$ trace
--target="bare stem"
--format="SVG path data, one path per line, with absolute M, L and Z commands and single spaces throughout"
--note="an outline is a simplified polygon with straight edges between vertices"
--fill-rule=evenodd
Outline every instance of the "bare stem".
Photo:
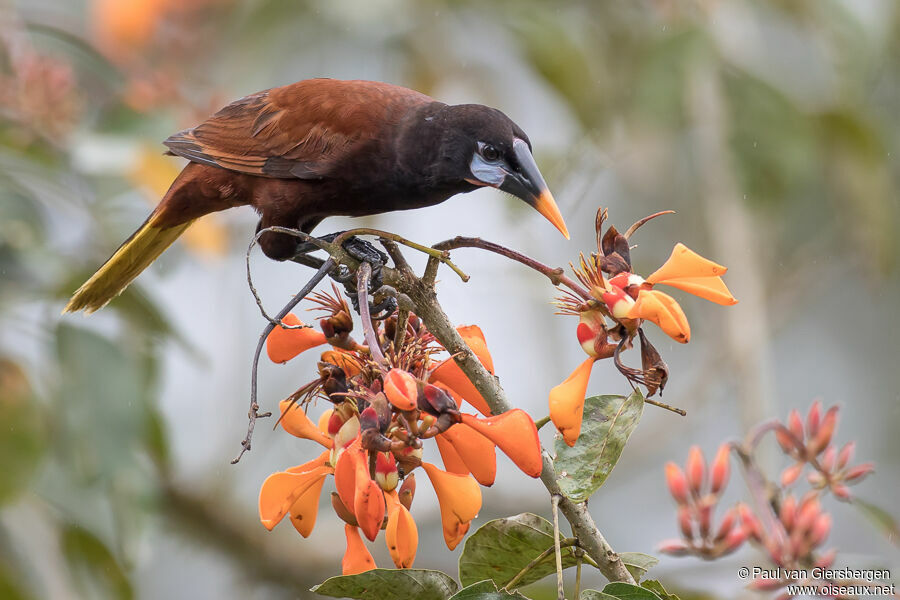
M 580 600 L 581 588 L 581 581 L 584 552 L 581 548 L 577 547 L 573 550 L 576 557 L 576 569 L 575 590 L 573 596 L 574 600 Z
M 411 241 L 396 234 L 380 230 L 369 228 L 356 228 L 344 232 L 337 236 L 333 243 L 339 246 L 350 237 L 357 235 L 370 235 L 375 236 L 401 244 L 421 252 L 438 261 L 445 264 L 458 275 L 463 282 L 467 282 L 470 277 L 449 260 L 449 251 L 426 246 Z
M 554 546 L 556 565 L 558 600 L 565 600 L 562 561 L 559 534 L 559 521 L 558 517 L 559 507 L 559 503 L 561 496 L 554 493 L 551 497 L 551 503 L 554 533 Z
M 372 273 L 372 268 L 370 264 L 364 262 L 359 267 L 357 271 L 357 281 L 358 299 L 361 319 L 366 340 L 369 348 L 369 352 L 373 359 L 382 366 L 387 365 L 387 362 L 381 349 L 377 334 L 374 329 L 369 309 L 368 288 Z

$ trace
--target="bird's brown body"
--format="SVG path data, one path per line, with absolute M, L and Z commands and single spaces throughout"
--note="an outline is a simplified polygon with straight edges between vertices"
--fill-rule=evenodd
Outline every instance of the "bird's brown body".
M 298 228 L 307 233 L 328 216 L 360 216 L 432 205 L 486 184 L 507 189 L 499 182 L 510 179 L 510 191 L 533 204 L 563 232 L 565 227 L 533 161 L 525 134 L 500 111 L 479 105 L 449 106 L 413 90 L 379 82 L 312 79 L 257 93 L 233 102 L 201 124 L 172 136 L 164 142 L 171 153 L 190 160 L 146 222 L 74 296 L 65 310 L 97 310 L 118 293 L 151 262 L 197 217 L 232 207 L 250 205 L 260 214 L 260 228 L 275 226 Z M 295 237 L 268 232 L 259 241 L 266 255 L 278 261 L 293 257 L 298 243 Z M 486 144 L 493 152 L 509 154 L 507 162 L 480 157 Z M 484 182 L 470 171 L 486 172 Z

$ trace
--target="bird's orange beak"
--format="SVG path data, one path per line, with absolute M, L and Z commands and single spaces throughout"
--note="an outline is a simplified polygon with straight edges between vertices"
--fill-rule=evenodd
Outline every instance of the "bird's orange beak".
M 534 208 L 557 228 L 563 234 L 566 239 L 571 239 L 565 223 L 551 192 L 545 188 L 533 203 Z
M 535 162 L 527 143 L 520 139 L 515 139 L 512 148 L 517 168 L 512 172 L 508 172 L 498 188 L 520 198 L 532 206 L 549 221 L 569 240 L 569 235 L 566 225 L 555 201 Z

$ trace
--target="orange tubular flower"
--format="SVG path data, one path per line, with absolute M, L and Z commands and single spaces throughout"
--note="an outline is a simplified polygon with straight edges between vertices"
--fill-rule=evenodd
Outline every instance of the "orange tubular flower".
M 314 486 L 318 486 L 320 490 L 324 478 L 334 470 L 327 466 L 319 466 L 305 472 L 280 472 L 270 475 L 264 482 L 261 488 L 259 498 L 259 513 L 262 524 L 269 530 L 273 529 L 289 511 L 298 499 Z
M 289 510 L 290 518 L 292 524 L 297 531 L 305 538 L 309 536 L 313 530 L 316 522 L 321 491 L 325 482 L 326 477 L 321 477 L 306 490 L 291 506 Z
M 427 462 L 423 462 L 422 466 L 430 478 L 439 502 L 445 542 L 450 550 L 454 549 L 466 534 L 470 523 L 476 516 L 481 507 L 482 499 L 479 485 L 473 478 L 446 472 Z
M 281 326 L 276 326 L 266 339 L 267 352 L 271 361 L 278 363 L 285 363 L 306 350 L 326 343 L 327 339 L 322 333 L 311 328 L 287 329 Z M 283 323 L 290 326 L 297 326 L 303 324 L 297 316 L 292 313 L 282 319 Z
M 471 473 L 481 486 L 491 486 L 494 482 L 496 474 L 496 463 L 495 444 L 489 439 L 472 428 L 454 426 L 437 436 L 440 450 L 441 440 L 449 442 L 456 454 L 464 465 L 467 473 Z M 452 472 L 463 473 L 454 469 L 448 469 Z
M 558 431 L 562 434 L 567 445 L 573 447 L 579 436 L 583 418 L 583 411 L 586 392 L 595 358 L 588 358 L 578 366 L 566 380 L 552 389 L 549 396 L 549 403 L 550 417 Z
M 359 534 L 358 528 L 345 523 L 346 549 L 342 562 L 342 575 L 352 575 L 368 571 L 376 568 L 375 562 L 365 545 Z
M 335 486 L 341 501 L 350 512 L 353 512 L 355 500 L 358 465 L 364 455 L 355 442 L 343 452 L 336 461 L 334 471 Z
M 737 303 L 720 276 L 726 273 L 727 268 L 697 254 L 679 242 L 663 266 L 645 280 L 651 284 L 662 284 L 672 286 L 721 305 L 732 305 Z
M 389 515 L 386 527 L 385 538 L 388 549 L 396 568 L 411 568 L 414 562 L 418 544 L 418 534 L 416 524 L 408 510 L 399 500 L 397 491 L 384 494 L 389 507 Z
M 671 296 L 656 290 L 641 290 L 637 300 L 631 308 L 628 314 L 629 318 L 636 318 L 648 320 L 658 325 L 666 334 L 679 343 L 687 343 L 690 338 L 690 327 L 686 317 L 680 306 Z
M 356 376 L 360 373 L 360 368 L 358 363 L 352 359 L 348 353 L 339 349 L 332 349 L 322 353 L 320 357 L 321 361 L 338 366 L 343 370 L 348 378 Z
M 470 471 L 456 450 L 454 445 L 441 433 L 434 438 L 437 444 L 445 469 L 449 472 L 462 475 L 468 475 Z
M 285 431 L 296 437 L 315 441 L 327 448 L 333 448 L 333 440 L 327 435 L 315 424 L 308 417 L 300 405 L 296 403 L 292 404 L 290 400 L 282 400 L 279 404 L 280 411 L 283 415 L 280 422 Z
M 352 507 L 359 525 L 363 532 L 370 541 L 374 541 L 383 523 L 385 512 L 385 503 L 383 491 L 376 481 L 370 479 L 367 460 L 358 458 L 356 462 L 355 483 L 355 492 Z
M 498 415 L 482 419 L 466 414 L 462 414 L 462 423 L 470 427 L 500 448 L 523 472 L 532 477 L 539 477 L 542 469 L 541 447 L 536 427 L 530 416 L 520 409 L 514 409 Z M 456 448 L 462 458 L 466 460 L 462 453 L 462 449 L 457 444 Z M 474 466 L 467 462 L 468 467 Z
M 451 388 L 459 395 L 470 403 L 482 414 L 488 416 L 492 414 L 486 402 L 468 378 L 462 371 L 453 358 L 449 358 L 438 365 L 431 373 L 428 381 L 433 384 L 441 383 Z M 493 374 L 494 370 L 492 358 L 487 349 L 484 337 L 479 327 L 473 325 L 457 327 L 457 330 L 463 339 L 487 370 Z

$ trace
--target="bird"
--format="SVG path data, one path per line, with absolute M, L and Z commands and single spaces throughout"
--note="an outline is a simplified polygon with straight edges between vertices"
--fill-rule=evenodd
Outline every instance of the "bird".
M 411 89 L 383 82 L 319 78 L 309 79 L 252 94 L 232 102 L 195 127 L 174 134 L 163 142 L 168 153 L 189 160 L 149 217 L 74 294 L 62 312 L 97 311 L 118 295 L 198 218 L 210 213 L 249 204 L 259 214 L 258 231 L 274 226 L 297 229 L 308 234 L 327 216 L 355 217 L 436 205 L 455 195 L 486 187 L 498 188 L 530 204 L 567 238 L 569 233 L 555 201 L 532 156 L 532 145 L 524 131 L 500 110 L 479 104 L 448 105 Z M 258 240 L 264 255 L 278 261 L 291 260 L 298 252 L 299 240 L 287 234 L 265 231 Z

